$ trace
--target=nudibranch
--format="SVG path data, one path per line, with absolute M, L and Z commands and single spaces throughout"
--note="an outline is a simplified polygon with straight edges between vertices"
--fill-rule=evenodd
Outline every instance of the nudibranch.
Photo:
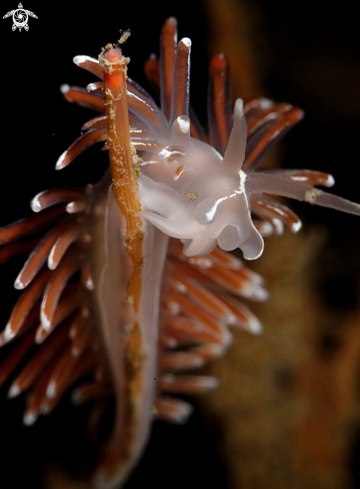
M 0 369 L 0 383 L 12 378 L 8 393 L 10 399 L 26 391 L 25 425 L 32 425 L 39 416 L 51 412 L 65 393 L 76 383 L 71 398 L 75 404 L 114 396 L 116 405 L 112 433 L 95 476 L 97 488 L 115 488 L 124 483 L 144 450 L 153 417 L 181 424 L 191 414 L 191 406 L 181 398 L 181 394 L 196 394 L 216 387 L 216 379 L 190 372 L 223 354 L 232 341 L 228 326 L 237 326 L 256 334 L 261 331 L 261 324 L 238 299 L 244 297 L 258 301 L 268 298 L 262 279 L 228 251 L 240 248 L 245 259 L 252 260 L 260 257 L 264 248 L 263 237 L 273 232 L 279 234 L 286 223 L 294 233 L 302 227 L 299 218 L 283 204 L 268 195 L 287 197 L 360 215 L 360 205 L 321 191 L 317 186 L 330 187 L 335 182 L 330 174 L 309 170 L 260 169 L 259 165 L 264 156 L 280 138 L 303 117 L 302 111 L 286 103 L 276 103 L 264 98 L 245 101 L 237 99 L 232 110 L 227 59 L 222 53 L 211 59 L 208 105 L 208 135 L 199 123 L 189 104 L 191 42 L 187 37 L 177 42 L 176 20 L 170 17 L 162 28 L 159 60 L 152 54 L 145 65 L 145 73 L 159 96 L 160 104 L 127 74 L 129 59 L 123 56 L 121 48 L 126 35 L 115 45 L 105 46 L 97 60 L 86 56 L 75 56 L 74 62 L 100 79 L 84 89 L 62 85 L 61 91 L 67 100 L 101 113 L 83 125 L 82 134 L 61 156 L 55 166 L 59 170 L 67 166 L 85 149 L 101 141 L 109 152 L 110 168 L 99 183 L 82 188 L 70 187 L 45 190 L 34 197 L 30 205 L 35 214 L 0 229 L 0 261 L 5 261 L 16 255 L 31 253 L 15 281 L 15 288 L 22 291 L 0 336 L 0 344 L 8 350 Z

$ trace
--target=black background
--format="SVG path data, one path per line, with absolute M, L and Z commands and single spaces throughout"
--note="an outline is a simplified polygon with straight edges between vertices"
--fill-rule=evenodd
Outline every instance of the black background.
M 54 170 L 56 159 L 80 133 L 80 126 L 94 114 L 65 102 L 59 90 L 62 83 L 84 86 L 95 78 L 72 64 L 72 57 L 78 54 L 97 56 L 102 46 L 119 38 L 119 29 L 131 29 L 131 36 L 126 45 L 126 55 L 130 56 L 129 75 L 148 88 L 142 72 L 143 63 L 151 52 L 158 53 L 159 33 L 164 20 L 171 15 L 177 17 L 179 24 L 179 37 L 188 36 L 193 41 L 191 97 L 192 102 L 202 121 L 206 121 L 207 65 L 212 53 L 207 51 L 207 40 L 211 37 L 201 2 L 183 0 L 166 8 L 155 2 L 99 2 L 95 4 L 68 2 L 46 4 L 35 1 L 24 2 L 24 7 L 34 12 L 39 19 L 29 18 L 29 32 L 11 31 L 11 18 L 0 20 L 2 61 L 1 66 L 2 122 L 1 127 L 0 226 L 29 214 L 29 201 L 37 192 L 54 186 L 84 184 L 98 179 L 106 167 L 106 156 L 95 149 L 61 172 Z M 336 8 L 321 8 L 312 2 L 302 2 L 299 7 L 289 9 L 288 2 L 263 2 L 259 0 L 248 4 L 256 9 L 265 50 L 259 53 L 259 62 L 263 71 L 266 95 L 304 107 L 307 118 L 286 140 L 284 164 L 290 167 L 315 168 L 333 173 L 337 182 L 336 193 L 360 203 L 358 155 L 360 104 L 358 90 L 360 78 L 359 54 L 360 48 L 357 19 L 352 2 L 343 2 Z M 84 436 L 88 408 L 71 409 L 66 400 L 48 420 L 43 418 L 34 428 L 24 429 L 21 424 L 23 400 L 0 404 L 0 488 L 42 487 L 42 464 L 49 459 L 55 460 L 72 473 L 82 477 L 90 472 L 93 454 Z M 143 487 L 144 480 L 161 488 L 193 487 L 226 488 L 226 474 L 214 440 L 205 430 L 197 412 L 186 427 L 174 427 L 157 424 L 144 460 L 126 487 Z M 305 223 L 324 222 L 329 234 L 328 247 L 344 257 L 327 275 L 328 279 L 324 287 L 326 297 L 339 307 L 352 308 L 359 299 L 358 293 L 360 228 L 358 218 L 295 203 L 296 210 L 305 218 Z M 21 262 L 1 267 L 0 319 L 5 323 L 16 294 L 11 287 Z M 16 7 L 16 1 L 5 1 L 1 5 L 2 15 Z

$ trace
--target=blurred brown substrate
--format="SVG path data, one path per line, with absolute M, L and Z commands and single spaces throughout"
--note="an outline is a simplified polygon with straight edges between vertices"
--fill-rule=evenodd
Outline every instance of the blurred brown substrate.
M 350 470 L 351 450 L 355 440 L 355 430 L 359 423 L 359 365 L 360 323 L 358 311 L 339 310 L 326 305 L 316 290 L 321 271 L 318 258 L 324 245 L 323 229 L 311 228 L 296 237 L 287 232 L 282 238 L 269 238 L 266 243 L 266 252 L 256 268 L 265 275 L 272 298 L 268 303 L 253 307 L 265 326 L 265 333 L 259 337 L 252 337 L 242 332 L 235 332 L 235 341 L 227 357 L 212 366 L 211 373 L 220 378 L 221 384 L 220 390 L 203 400 L 204 410 L 210 420 L 220 416 L 223 436 L 220 453 L 226 461 L 230 488 L 302 488 L 325 489 L 354 487 Z
M 222 441 L 220 451 L 228 469 L 229 487 L 247 489 L 275 488 L 348 489 L 359 486 L 357 466 L 360 462 L 355 450 L 360 422 L 359 410 L 360 336 L 360 226 L 356 218 L 309 206 L 295 205 L 295 209 L 304 217 L 304 229 L 294 236 L 288 233 L 281 237 L 271 237 L 266 240 L 264 255 L 253 265 L 265 278 L 273 299 L 254 308 L 265 327 L 264 336 L 255 338 L 237 331 L 234 344 L 228 356 L 210 370 L 221 379 L 220 391 L 202 402 L 211 427 L 214 419 L 221 419 Z M 265 95 L 298 105 L 305 109 L 305 121 L 287 137 L 282 147 L 284 165 L 293 168 L 306 166 L 334 173 L 337 184 L 334 193 L 359 202 L 357 148 L 360 114 L 359 94 L 360 70 L 357 62 L 360 48 L 359 37 L 355 38 L 354 20 L 345 8 L 325 11 L 314 5 L 291 11 L 286 3 L 245 2 L 226 0 L 213 16 L 217 2 L 202 2 L 207 8 L 210 23 L 220 25 L 230 14 L 235 17 L 226 26 L 226 34 L 214 30 L 217 35 L 212 36 L 212 49 L 221 50 L 225 39 L 231 35 L 238 39 L 243 36 L 236 29 L 248 18 L 246 30 L 251 36 L 245 41 L 257 58 L 253 65 L 261 69 L 256 79 L 263 82 Z M 241 77 L 242 67 L 247 64 L 240 62 L 231 64 L 234 79 Z M 235 41 L 227 46 L 237 46 Z

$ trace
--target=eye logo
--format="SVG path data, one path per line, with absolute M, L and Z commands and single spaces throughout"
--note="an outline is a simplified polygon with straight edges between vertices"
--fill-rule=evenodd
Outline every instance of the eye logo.
M 3 16 L 3 19 L 7 18 L 11 16 L 12 16 L 13 21 L 12 30 L 15 31 L 17 27 L 21 33 L 21 28 L 24 28 L 27 32 L 29 28 L 28 24 L 28 20 L 29 16 L 33 17 L 34 18 L 38 18 L 34 13 L 28 10 L 23 9 L 23 5 L 19 2 L 18 8 L 14 10 L 10 11 Z

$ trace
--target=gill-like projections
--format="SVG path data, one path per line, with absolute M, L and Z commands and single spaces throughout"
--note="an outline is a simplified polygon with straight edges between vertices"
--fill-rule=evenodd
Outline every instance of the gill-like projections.
M 166 21 L 162 30 L 159 60 L 152 54 L 145 65 L 145 72 L 159 97 L 160 105 L 140 86 L 127 75 L 127 61 L 118 46 L 107 46 L 98 60 L 85 56 L 74 57 L 75 63 L 101 79 L 84 89 L 62 85 L 62 92 L 67 100 L 101 113 L 83 125 L 83 133 L 59 158 L 56 169 L 66 168 L 83 150 L 101 141 L 109 151 L 110 169 L 99 183 L 82 188 L 58 188 L 44 191 L 33 198 L 31 205 L 34 215 L 0 229 L 0 260 L 4 261 L 18 254 L 30 254 L 15 282 L 15 287 L 22 292 L 0 337 L 0 343 L 9 350 L 0 368 L 0 383 L 12 376 L 9 398 L 27 392 L 24 423 L 30 425 L 41 415 L 48 414 L 74 382 L 79 381 L 71 399 L 77 404 L 114 395 L 116 403 L 113 430 L 95 479 L 98 487 L 117 487 L 125 481 L 141 454 L 148 437 L 151 420 L 156 416 L 171 422 L 184 422 L 191 412 L 191 405 L 175 395 L 201 392 L 216 386 L 216 379 L 192 374 L 192 370 L 223 354 L 231 342 L 230 324 L 258 334 L 262 326 L 248 309 L 238 301 L 238 296 L 260 301 L 267 298 L 262 279 L 227 252 L 239 247 L 247 259 L 256 259 L 263 251 L 263 237 L 272 232 L 281 233 L 285 222 L 294 233 L 302 227 L 299 218 L 285 206 L 263 193 L 290 197 L 360 215 L 360 206 L 319 190 L 316 186 L 330 186 L 335 182 L 329 174 L 308 170 L 262 170 L 259 165 L 263 157 L 281 137 L 302 118 L 302 110 L 262 98 L 244 102 L 238 98 L 232 111 L 227 60 L 223 54 L 211 59 L 208 106 L 209 136 L 198 122 L 189 103 L 191 42 L 186 37 L 177 43 L 176 20 L 171 18 Z M 27 355 L 35 344 L 33 356 Z
M 170 59 L 174 66 L 174 77 L 166 75 L 162 65 L 161 76 L 157 76 L 157 61 L 154 57 L 150 58 L 145 68 L 154 85 L 161 90 L 161 110 L 150 97 L 130 80 L 128 98 L 130 114 L 138 120 L 131 134 L 132 143 L 141 154 L 140 196 L 143 208 L 140 215 L 166 234 L 183 241 L 186 256 L 206 254 L 217 246 L 227 251 L 240 247 L 246 259 L 254 259 L 260 256 L 264 247 L 262 236 L 252 218 L 253 214 L 268 222 L 278 233 L 282 228 L 282 223 L 287 223 L 294 232 L 301 227 L 300 221 L 289 209 L 263 193 L 288 197 L 359 215 L 359 205 L 319 190 L 315 186 L 332 186 L 335 182 L 331 175 L 309 170 L 261 170 L 259 165 L 263 157 L 281 137 L 303 117 L 302 111 L 287 104 L 276 104 L 266 99 L 251 100 L 245 103 L 237 98 L 233 113 L 227 74 L 228 69 L 225 57 L 221 54 L 213 58 L 210 68 L 212 95 L 208 104 L 210 144 L 206 141 L 203 131 L 189 112 L 189 81 L 191 41 L 186 38 L 181 40 L 174 51 L 174 30 L 171 20 L 163 30 L 163 54 L 161 64 Z M 65 97 L 75 102 L 79 94 L 69 88 Z M 91 70 L 89 60 L 77 57 L 76 62 Z M 95 124 L 99 132 L 102 118 L 98 117 L 91 125 Z M 96 90 L 102 86 L 97 83 Z

